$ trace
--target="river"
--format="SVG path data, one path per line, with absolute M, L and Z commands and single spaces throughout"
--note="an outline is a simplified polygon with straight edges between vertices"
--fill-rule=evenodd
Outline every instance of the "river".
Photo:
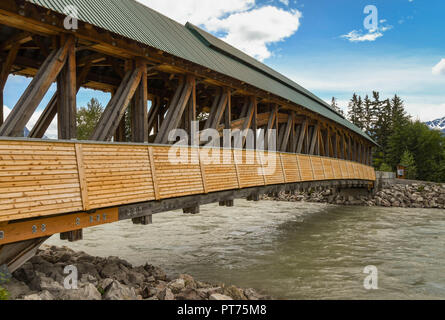
M 51 245 L 65 246 L 97 256 L 117 256 L 135 265 L 142 265 L 147 262 L 161 267 L 172 275 L 187 273 L 199 280 L 215 283 L 221 282 L 247 288 L 253 287 L 263 293 L 279 299 L 445 299 L 445 210 L 388 208 L 344 207 L 316 204 L 264 201 L 253 202 L 238 200 L 232 209 L 215 205 L 202 206 L 200 215 L 184 215 L 180 212 L 163 213 L 153 217 L 154 224 L 149 226 L 137 226 L 128 221 L 84 230 L 84 240 L 76 243 L 61 241 L 55 235 L 47 243 Z M 364 289 L 364 280 L 368 276 L 364 271 L 365 266 L 376 266 L 378 273 L 378 290 L 368 290 Z

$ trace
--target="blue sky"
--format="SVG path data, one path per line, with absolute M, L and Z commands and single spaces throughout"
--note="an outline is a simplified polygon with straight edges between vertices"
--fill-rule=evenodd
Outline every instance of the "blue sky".
M 445 59 L 445 43 L 443 33 L 445 29 L 445 0 L 380 0 L 376 1 L 348 0 L 228 0 L 223 2 L 210 0 L 137 0 L 182 23 L 189 21 L 204 28 L 264 62 L 329 102 L 334 95 L 342 108 L 346 108 L 348 101 L 354 92 L 362 95 L 371 94 L 373 90 L 381 91 L 381 97 L 390 97 L 397 93 L 403 98 L 410 113 L 414 118 L 426 121 L 445 116 Z M 19 77 L 10 77 L 5 89 L 5 106 L 12 108 L 30 80 Z M 378 10 L 378 28 L 370 32 L 364 28 L 364 7 L 374 5 Z M 98 98 L 105 106 L 110 95 L 96 91 L 82 89 L 78 95 L 78 106 L 84 106 L 92 96 Z M 29 125 L 33 124 L 55 90 L 53 85 Z M 51 129 L 54 134 L 56 128 L 54 123 Z

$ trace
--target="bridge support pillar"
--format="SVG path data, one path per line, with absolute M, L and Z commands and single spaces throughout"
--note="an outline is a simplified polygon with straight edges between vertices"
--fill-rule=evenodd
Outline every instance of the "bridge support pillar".
M 183 211 L 184 214 L 199 214 L 200 212 L 200 206 L 198 205 L 195 206 L 187 208 L 184 208 Z
M 152 219 L 152 215 L 147 215 L 149 216 L 145 216 L 137 218 L 132 219 L 133 224 L 138 225 L 149 225 L 153 223 Z
M 256 202 L 260 201 L 260 195 L 258 194 L 253 194 L 247 197 L 247 201 L 252 201 Z
M 62 240 L 66 240 L 70 242 L 74 242 L 83 240 L 83 229 L 81 229 L 79 230 L 72 231 L 61 233 L 60 235 L 60 239 Z
M 223 200 L 225 201 L 220 201 L 219 204 L 219 206 L 224 207 L 233 207 L 234 205 L 234 200 Z

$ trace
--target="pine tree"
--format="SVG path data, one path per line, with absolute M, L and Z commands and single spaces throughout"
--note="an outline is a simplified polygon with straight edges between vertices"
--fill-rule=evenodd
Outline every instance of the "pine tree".
M 335 97 L 333 97 L 331 102 L 331 106 L 334 111 L 335 109 L 335 111 L 343 116 L 344 116 L 344 113 L 342 109 L 338 106 L 337 101 Z
M 83 107 L 78 110 L 76 115 L 77 125 L 77 140 L 88 140 L 92 134 L 97 124 L 98 123 L 103 112 L 103 106 L 99 103 L 97 99 L 92 98 L 88 103 L 87 107 Z
M 374 121 L 374 116 L 372 108 L 372 103 L 367 94 L 365 98 L 363 101 L 363 109 L 364 117 L 363 121 L 364 127 L 365 132 L 369 135 L 371 135 L 371 130 L 372 130 L 374 126 L 373 119 Z
M 399 97 L 396 94 L 391 100 L 391 105 L 392 111 L 391 109 L 393 127 L 396 128 L 405 125 L 407 125 L 409 121 L 409 117 L 405 109 L 403 100 Z
M 358 126 L 360 125 L 360 121 L 359 116 L 360 118 L 359 109 L 359 105 L 358 107 L 359 101 L 358 97 L 356 93 L 354 93 L 352 98 L 349 103 L 348 108 L 348 118 L 353 124 Z

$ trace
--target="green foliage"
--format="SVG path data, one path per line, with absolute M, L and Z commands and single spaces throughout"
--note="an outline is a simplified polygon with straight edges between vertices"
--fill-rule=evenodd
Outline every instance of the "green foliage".
M 105 290 L 100 286 L 98 286 L 97 289 L 99 293 L 103 296 L 105 294 Z
M 77 112 L 77 140 L 88 140 L 93 133 L 94 130 L 99 121 L 104 109 L 97 99 L 92 98 L 86 107 L 80 108 Z
M 0 288 L 0 301 L 9 300 L 10 298 L 10 293 L 5 289 L 1 287 Z
M 389 140 L 389 146 L 387 152 L 390 165 L 394 166 L 401 164 L 404 153 L 408 150 L 413 155 L 417 170 L 417 178 L 424 181 L 445 182 L 445 139 L 439 131 L 431 130 L 423 123 L 417 121 L 415 122 L 410 122 L 395 129 Z
M 410 163 L 411 169 L 410 177 L 416 176 L 419 180 L 439 182 L 445 182 L 445 137 L 437 130 L 431 130 L 424 124 L 418 121 L 414 122 L 410 120 L 410 116 L 406 112 L 403 100 L 399 96 L 395 95 L 392 99 L 387 99 L 381 100 L 379 92 L 373 92 L 371 100 L 368 95 L 363 100 L 356 94 L 354 94 L 349 104 L 348 119 L 368 134 L 379 146 L 375 151 L 373 157 L 374 168 L 387 170 L 386 165 L 393 169 L 400 164 L 406 150 L 413 156 L 402 160 L 410 160 L 414 159 L 414 163 Z
M 415 180 L 417 177 L 417 170 L 416 163 L 414 157 L 411 152 L 410 153 L 407 149 L 403 154 L 400 163 L 400 165 L 405 167 L 406 169 L 406 178 L 411 180 Z
M 392 167 L 385 163 L 382 163 L 380 167 L 379 166 L 379 171 L 386 172 L 393 172 Z

